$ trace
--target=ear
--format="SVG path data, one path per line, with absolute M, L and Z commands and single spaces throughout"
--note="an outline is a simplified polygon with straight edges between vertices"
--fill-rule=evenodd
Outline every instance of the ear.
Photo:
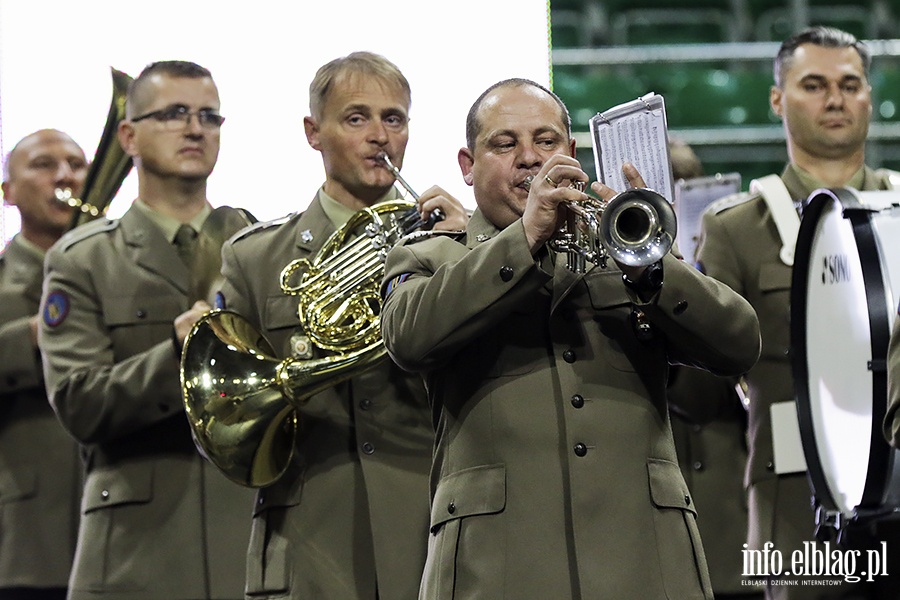
M 773 85 L 770 89 L 770 106 L 774 114 L 781 118 L 783 117 L 783 110 L 782 106 L 783 96 L 783 90 Z
M 458 161 L 464 180 L 467 185 L 472 186 L 474 182 L 474 178 L 472 170 L 474 163 L 474 157 L 470 150 L 465 146 L 458 151 Z
M 573 158 L 577 158 L 576 155 L 576 141 L 573 137 L 569 141 L 569 155 Z
M 123 120 L 118 125 L 117 133 L 119 142 L 123 150 L 130 156 L 135 157 L 137 154 L 134 143 L 135 133 L 134 125 L 129 121 Z
M 313 117 L 309 116 L 303 118 L 304 129 L 308 143 L 314 150 L 321 151 L 321 145 L 319 141 L 319 129 L 316 122 Z
M 3 204 L 9 206 L 14 206 L 16 205 L 14 200 L 10 198 L 9 193 L 9 185 L 8 181 L 3 181 L 0 185 L 0 191 L 2 191 L 3 199 Z

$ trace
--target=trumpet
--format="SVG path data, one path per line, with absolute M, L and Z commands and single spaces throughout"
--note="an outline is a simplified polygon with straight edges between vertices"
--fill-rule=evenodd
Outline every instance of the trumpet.
M 565 222 L 548 242 L 548 246 L 554 251 L 567 253 L 567 266 L 571 271 L 581 274 L 586 271 L 587 263 L 595 264 L 605 269 L 610 258 L 619 263 L 633 267 L 647 266 L 660 260 L 672 247 L 677 231 L 677 224 L 674 211 L 668 201 L 660 194 L 647 188 L 634 188 L 620 193 L 607 201 L 597 200 L 584 193 L 585 183 L 577 181 L 568 186 L 584 194 L 581 200 L 563 202 L 567 213 Z M 535 175 L 529 175 L 522 184 L 529 190 Z

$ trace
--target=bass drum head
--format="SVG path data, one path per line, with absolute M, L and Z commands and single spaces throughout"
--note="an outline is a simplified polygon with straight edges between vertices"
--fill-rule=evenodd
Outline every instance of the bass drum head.
M 861 209 L 858 195 L 851 190 L 823 190 L 810 197 L 801 223 L 793 272 L 791 308 L 793 366 L 798 398 L 798 415 L 804 452 L 816 502 L 830 512 L 840 511 L 847 519 L 859 518 L 870 509 L 877 511 L 885 499 L 893 465 L 893 452 L 882 437 L 881 424 L 886 408 L 886 375 L 884 362 L 894 306 L 887 273 L 882 267 L 881 252 L 870 212 Z

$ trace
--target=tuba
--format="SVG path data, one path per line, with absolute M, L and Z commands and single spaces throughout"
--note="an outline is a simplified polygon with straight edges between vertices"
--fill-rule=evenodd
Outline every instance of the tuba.
M 292 453 L 303 428 L 297 411 L 312 396 L 375 365 L 387 355 L 380 332 L 381 284 L 388 250 L 404 236 L 431 228 L 440 215 L 421 220 L 415 201 L 391 200 L 357 211 L 348 222 L 331 235 L 313 259 L 294 259 L 281 271 L 280 282 L 282 292 L 298 298 L 298 321 L 313 345 L 329 355 L 313 359 L 287 358 L 279 361 L 272 347 L 250 322 L 233 311 L 213 310 L 197 321 L 185 341 L 181 364 L 182 398 L 196 444 L 201 453 L 233 481 L 247 487 L 263 487 L 278 480 L 290 464 Z M 382 161 L 387 169 L 395 170 L 385 156 Z
M 132 166 L 132 158 L 124 152 L 117 139 L 117 130 L 119 122 L 125 117 L 125 107 L 127 90 L 132 78 L 122 71 L 111 69 L 113 84 L 113 96 L 100 142 L 88 170 L 80 198 L 74 197 L 71 189 L 56 189 L 55 194 L 57 200 L 75 208 L 69 227 L 71 229 L 104 215 Z

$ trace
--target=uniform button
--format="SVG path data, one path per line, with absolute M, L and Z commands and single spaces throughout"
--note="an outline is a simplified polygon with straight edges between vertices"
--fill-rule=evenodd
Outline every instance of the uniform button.
M 102 500 L 107 501 L 110 495 L 109 491 L 104 489 L 105 490 L 102 490 L 100 495 Z
M 772 462 L 768 462 L 766 465 L 766 469 L 769 471 L 774 471 L 774 463 Z
M 147 313 L 144 309 L 138 309 L 136 312 L 136 317 L 140 319 L 144 319 L 145 318 Z
M 568 349 L 563 353 L 563 357 L 566 362 L 570 363 L 574 363 L 576 360 L 576 355 L 574 351 L 570 349 Z
M 577 456 L 581 457 L 585 456 L 587 452 L 587 448 L 585 444 L 581 443 L 577 443 L 574 447 L 574 452 Z
M 261 494 L 257 499 L 257 502 L 260 506 L 264 504 L 264 498 Z
M 702 430 L 702 426 L 698 424 L 696 424 L 692 426 L 692 429 L 694 433 L 700 433 Z
M 676 315 L 680 315 L 685 312 L 688 306 L 687 301 L 679 301 L 673 309 L 673 313 Z
M 691 503 L 691 499 L 689 495 L 685 495 L 684 498 L 685 503 L 688 507 Z
M 451 501 L 447 506 L 447 510 L 449 514 L 453 514 L 456 512 L 456 508 L 455 503 Z
M 582 408 L 584 405 L 584 397 L 578 394 L 572 395 L 571 401 L 572 405 L 576 408 Z
M 513 278 L 514 272 L 512 268 L 508 266 L 504 266 L 500 268 L 499 274 L 501 278 L 504 282 L 508 282 Z
M 365 442 L 362 447 L 364 453 L 368 455 L 370 455 L 374 453 L 375 449 L 374 445 L 368 442 Z
M 372 401 L 369 399 L 364 399 L 359 402 L 359 405 L 360 409 L 365 411 L 370 409 L 372 405 Z
M 702 462 L 703 461 L 695 461 L 692 466 L 694 470 L 698 471 L 702 471 L 704 466 Z

